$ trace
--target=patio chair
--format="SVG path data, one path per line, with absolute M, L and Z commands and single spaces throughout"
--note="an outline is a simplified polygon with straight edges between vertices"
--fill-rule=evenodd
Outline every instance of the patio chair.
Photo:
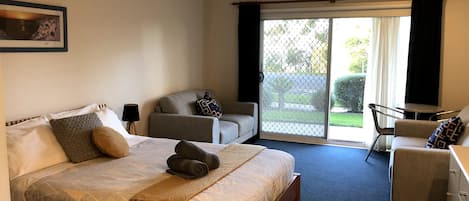
M 404 115 L 404 111 L 396 109 L 377 104 L 371 103 L 367 106 L 371 109 L 374 122 L 375 128 L 378 133 L 378 134 L 374 140 L 371 147 L 369 148 L 365 161 L 368 159 L 375 146 L 378 139 L 383 135 L 394 135 L 394 128 L 392 127 L 381 127 L 378 121 L 378 114 L 382 115 L 396 119 L 402 119 L 402 117 L 399 117 L 392 114 L 392 113 L 396 113 Z

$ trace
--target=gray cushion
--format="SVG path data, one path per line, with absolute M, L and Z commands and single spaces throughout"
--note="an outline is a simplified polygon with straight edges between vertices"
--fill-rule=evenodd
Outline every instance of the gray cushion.
M 60 119 L 51 120 L 50 123 L 52 127 L 54 133 L 59 143 L 60 143 L 69 159 L 73 162 L 76 163 L 88 160 L 102 156 L 102 154 L 94 144 L 92 140 L 92 132 L 95 127 L 102 126 L 101 122 L 95 113 L 88 114 L 76 116 Z
M 196 113 L 195 106 L 195 102 L 197 99 L 197 97 L 195 93 L 190 91 L 185 91 L 187 92 L 182 92 L 175 94 L 169 95 L 160 99 L 160 105 L 161 111 L 165 113 L 180 114 L 191 115 Z
M 253 129 L 254 125 L 254 119 L 253 117 L 248 115 L 230 114 L 224 114 L 221 119 L 221 120 L 233 122 L 237 124 L 239 129 L 238 129 L 240 137 L 242 135 L 250 134 Z
M 220 129 L 220 143 L 225 144 L 229 143 L 236 139 L 238 136 L 238 125 L 235 123 L 227 121 L 219 121 Z
M 205 92 L 209 92 L 210 96 L 214 99 L 213 93 L 209 90 L 188 90 L 168 95 L 161 98 L 159 102 L 161 112 L 166 113 L 179 114 L 192 115 L 197 114 L 195 106 L 196 99 L 197 100 L 204 97 Z

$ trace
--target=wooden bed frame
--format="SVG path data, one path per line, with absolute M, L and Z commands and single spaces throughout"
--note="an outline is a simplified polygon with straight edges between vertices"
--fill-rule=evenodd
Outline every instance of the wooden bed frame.
M 276 201 L 300 201 L 300 191 L 301 175 L 298 173 L 294 173 L 292 182 L 289 185 L 283 192 Z
M 287 187 L 280 195 L 276 200 L 277 201 L 300 201 L 300 181 L 301 175 L 298 173 L 293 173 L 293 178 L 291 182 Z M 33 117 L 30 117 L 18 120 L 10 121 L 8 121 L 4 124 L 7 126 L 11 126 L 32 119 L 39 117 L 37 116 Z M 107 107 L 107 105 L 105 104 L 100 104 L 98 105 L 99 109 L 103 109 Z

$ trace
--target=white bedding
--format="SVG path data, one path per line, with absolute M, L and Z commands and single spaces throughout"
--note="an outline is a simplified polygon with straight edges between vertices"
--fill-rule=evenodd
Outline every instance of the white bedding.
M 11 181 L 12 201 L 35 200 L 47 200 L 47 194 L 52 194 L 62 190 L 67 196 L 66 200 L 99 200 L 112 198 L 112 200 L 127 200 L 140 191 L 152 184 L 152 178 L 166 174 L 166 160 L 174 151 L 174 146 L 179 141 L 173 140 L 133 136 L 127 139 L 132 149 L 128 157 L 122 158 L 127 163 L 117 163 L 119 159 L 100 158 L 77 164 L 69 163 L 63 163 L 28 174 L 19 177 Z M 294 165 L 294 160 L 291 155 L 277 150 L 265 149 L 255 157 L 233 172 L 191 199 L 195 201 L 215 201 L 219 200 L 228 201 L 266 201 L 275 200 L 290 182 L 293 175 Z M 54 186 L 54 182 L 46 183 L 48 187 L 44 189 L 43 178 L 53 178 L 66 172 L 65 178 L 70 179 L 58 188 Z M 202 143 L 195 143 L 205 150 L 215 153 L 221 150 L 225 145 Z M 28 194 L 29 199 L 25 199 L 25 192 L 31 192 L 31 189 L 37 189 L 38 185 L 41 189 Z M 150 141 L 152 146 L 149 146 Z

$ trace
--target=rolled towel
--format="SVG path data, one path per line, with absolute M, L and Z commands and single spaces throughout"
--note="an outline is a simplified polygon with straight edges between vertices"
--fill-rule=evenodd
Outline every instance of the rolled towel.
M 207 164 L 209 169 L 211 170 L 215 169 L 219 167 L 220 163 L 218 156 L 214 154 L 206 152 L 194 144 L 184 140 L 181 140 L 175 147 L 175 152 L 180 155 L 186 158 L 196 160 L 203 162 Z
M 193 160 L 185 158 L 180 155 L 176 154 L 174 154 L 167 159 L 167 164 L 170 169 L 167 170 L 168 173 L 187 179 L 194 179 L 202 177 L 208 174 L 209 169 L 208 168 L 207 164 L 197 160 Z

